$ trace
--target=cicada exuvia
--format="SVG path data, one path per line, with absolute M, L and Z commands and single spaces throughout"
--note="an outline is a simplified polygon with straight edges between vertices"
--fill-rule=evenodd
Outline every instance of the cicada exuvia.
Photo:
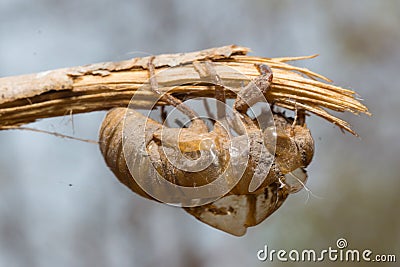
M 295 120 L 287 118 L 284 114 L 272 111 L 264 96 L 269 89 L 273 78 L 272 70 L 266 65 L 258 65 L 260 76 L 240 89 L 232 107 L 227 107 L 224 93 L 226 89 L 210 62 L 192 64 L 198 71 L 200 77 L 207 78 L 207 82 L 215 86 L 215 97 L 218 115 L 208 115 L 208 123 L 193 109 L 171 94 L 160 93 L 151 58 L 148 65 L 150 76 L 149 88 L 157 97 L 155 101 L 161 100 L 174 107 L 187 116 L 190 122 L 182 124 L 186 127 L 169 127 L 140 113 L 133 107 L 112 109 L 107 115 L 100 130 L 100 147 L 107 164 L 121 182 L 143 197 L 179 206 L 201 221 L 216 228 L 237 236 L 243 235 L 247 228 L 259 224 L 280 207 L 290 193 L 296 192 L 302 188 L 307 178 L 305 169 L 312 160 L 314 149 L 313 139 L 305 124 L 305 114 L 301 112 Z M 267 112 L 251 116 L 251 108 L 259 102 L 267 103 Z

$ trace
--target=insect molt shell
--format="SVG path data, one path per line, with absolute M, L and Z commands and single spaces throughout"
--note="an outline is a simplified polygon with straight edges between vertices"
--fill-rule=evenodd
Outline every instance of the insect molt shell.
M 282 113 L 274 113 L 275 131 L 264 130 L 264 140 L 268 140 L 274 133 L 276 140 L 275 157 L 263 183 L 254 192 L 249 192 L 248 188 L 258 163 L 252 161 L 251 157 L 242 177 L 235 187 L 227 194 L 209 204 L 184 208 L 187 212 L 203 222 L 211 226 L 237 236 L 244 235 L 248 227 L 255 226 L 264 220 L 282 205 L 290 193 L 296 192 L 304 186 L 307 176 L 305 169 L 311 161 L 314 153 L 314 143 L 309 130 L 303 125 L 293 125 L 293 120 L 289 119 Z M 171 182 L 185 186 L 193 186 L 206 184 L 214 180 L 224 169 L 224 162 L 228 161 L 230 156 L 227 149 L 223 149 L 224 140 L 221 140 L 217 163 L 197 173 L 187 172 L 174 168 L 166 158 L 161 149 L 161 144 L 154 140 L 154 133 L 163 128 L 161 124 L 133 110 L 129 110 L 132 123 L 130 132 L 134 135 L 135 127 L 146 122 L 146 140 L 138 140 L 130 144 L 123 144 L 123 131 L 126 108 L 116 108 L 108 112 L 102 124 L 100 131 L 100 148 L 107 164 L 119 180 L 134 192 L 148 199 L 155 200 L 142 189 L 131 175 L 125 159 L 123 145 L 128 146 L 128 151 L 136 150 L 134 146 L 146 142 L 149 155 L 154 166 L 163 177 Z M 301 183 L 294 186 L 288 183 L 293 177 Z M 196 158 L 196 153 L 187 153 L 187 155 Z M 147 179 L 154 179 L 150 175 Z

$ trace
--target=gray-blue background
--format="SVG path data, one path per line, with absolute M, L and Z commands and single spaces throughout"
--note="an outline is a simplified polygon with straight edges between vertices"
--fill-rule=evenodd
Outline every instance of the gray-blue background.
M 298 63 L 331 78 L 336 84 L 354 89 L 362 96 L 374 115 L 370 118 L 344 114 L 361 136 L 357 138 L 341 132 L 320 118 L 310 118 L 309 124 L 316 142 L 316 155 L 309 168 L 308 186 L 319 198 L 311 197 L 307 203 L 307 192 L 291 196 L 281 209 L 259 226 L 249 230 L 247 236 L 236 238 L 204 225 L 180 210 L 140 198 L 119 183 L 105 165 L 97 146 L 30 132 L 13 131 L 0 133 L 0 266 L 227 266 L 260 266 L 255 253 L 266 244 L 272 249 L 324 249 L 335 246 L 337 238 L 346 238 L 350 248 L 370 249 L 377 253 L 396 254 L 400 258 L 400 223 L 399 208 L 400 170 L 399 113 L 400 1 L 156 1 L 0 0 L 0 77 L 104 61 L 115 61 L 150 54 L 191 51 L 233 43 L 250 47 L 256 55 L 271 57 L 321 54 L 318 58 Z M 104 112 L 73 116 L 75 136 L 97 139 L 97 134 Z M 44 120 L 32 126 L 72 135 L 71 117 Z

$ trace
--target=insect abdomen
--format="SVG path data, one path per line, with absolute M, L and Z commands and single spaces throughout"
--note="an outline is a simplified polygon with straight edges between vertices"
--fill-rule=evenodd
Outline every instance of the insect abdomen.
M 152 199 L 134 180 L 129 170 L 124 156 L 123 145 L 123 133 L 124 121 L 127 110 L 126 108 L 115 108 L 108 112 L 101 126 L 99 136 L 100 149 L 108 167 L 109 167 L 118 179 L 121 182 L 137 194 L 147 198 Z M 139 121 L 146 119 L 140 113 L 133 117 Z

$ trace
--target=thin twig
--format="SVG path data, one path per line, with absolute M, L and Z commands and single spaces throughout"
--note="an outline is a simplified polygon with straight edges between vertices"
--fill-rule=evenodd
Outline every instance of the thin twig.
M 29 127 L 15 126 L 5 126 L 4 125 L 3 130 L 23 130 L 30 131 L 47 134 L 52 135 L 58 137 L 74 140 L 85 142 L 98 145 L 100 143 L 97 141 L 89 139 L 85 139 L 67 135 L 56 132 L 54 132 L 38 129 Z

